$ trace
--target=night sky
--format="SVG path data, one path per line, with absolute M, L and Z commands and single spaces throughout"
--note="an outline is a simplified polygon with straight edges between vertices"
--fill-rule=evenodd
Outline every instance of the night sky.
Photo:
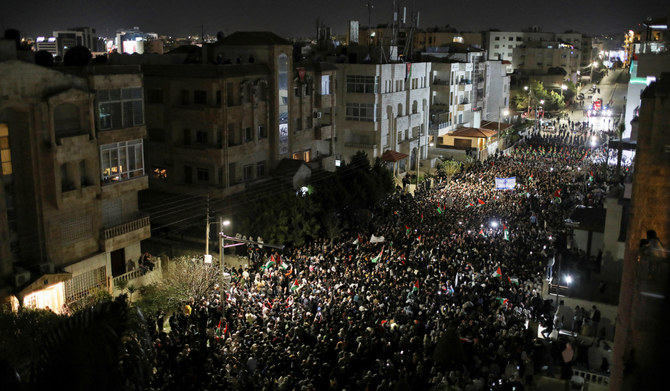
M 337 34 L 345 34 L 348 20 L 359 20 L 362 25 L 367 25 L 368 16 L 364 0 L 321 1 L 317 0 L 244 0 L 240 1 L 204 0 L 197 1 L 169 0 L 31 0 L 20 1 L 2 0 L 0 4 L 0 28 L 17 28 L 26 36 L 51 35 L 52 31 L 77 26 L 88 26 L 96 28 L 99 36 L 112 35 L 116 29 L 137 26 L 143 31 L 182 36 L 199 34 L 204 24 L 206 33 L 213 34 L 221 30 L 227 34 L 241 30 L 270 30 L 287 37 L 315 35 L 315 20 L 320 17 Z M 421 11 L 420 28 L 450 25 L 462 31 L 479 31 L 491 28 L 516 31 L 532 26 L 540 26 L 544 31 L 559 32 L 574 30 L 587 34 L 616 33 L 622 34 L 650 16 L 655 18 L 667 16 L 667 2 L 663 0 L 637 0 L 633 1 L 615 0 L 477 0 L 443 1 L 435 0 L 398 0 L 399 4 Z M 372 24 L 391 22 L 392 0 L 373 0 L 374 8 L 372 16 Z

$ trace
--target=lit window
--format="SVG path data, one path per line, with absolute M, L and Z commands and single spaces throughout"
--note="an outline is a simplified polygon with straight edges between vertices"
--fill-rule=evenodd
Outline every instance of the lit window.
M 116 143 L 102 145 L 100 148 L 101 156 L 101 180 L 106 183 L 121 181 L 144 175 L 143 146 L 143 139 L 135 139 L 137 140 L 124 141 Z

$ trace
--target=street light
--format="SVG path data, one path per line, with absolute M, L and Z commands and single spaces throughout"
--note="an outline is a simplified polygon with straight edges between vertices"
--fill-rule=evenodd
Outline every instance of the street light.
M 502 115 L 507 116 L 509 115 L 509 111 L 506 107 L 504 111 L 503 112 L 503 107 L 499 107 L 498 125 L 497 124 L 498 130 L 498 134 L 497 136 L 499 140 L 499 148 L 502 142 L 501 131 L 501 127 Z
M 221 287 L 223 288 L 224 274 L 224 227 L 230 226 L 230 220 L 225 220 L 222 218 L 220 219 L 219 236 L 219 258 L 222 276 L 222 283 Z

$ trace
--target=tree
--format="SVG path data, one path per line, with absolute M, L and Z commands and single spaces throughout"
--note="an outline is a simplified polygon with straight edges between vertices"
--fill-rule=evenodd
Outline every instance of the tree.
M 128 306 L 127 296 L 123 295 L 112 301 L 102 301 L 69 317 L 56 315 L 48 311 L 24 309 L 15 314 L 3 313 L 1 319 L 13 323 L 11 328 L 0 328 L 3 336 L 0 340 L 2 355 L 21 375 L 21 385 L 26 389 L 51 389 L 57 384 L 59 388 L 74 390 L 138 390 L 146 388 L 152 374 L 153 346 L 146 329 L 146 323 L 139 309 Z M 21 361 L 13 359 L 18 351 Z M 1 382 L 7 381 L 5 372 Z
M 441 163 L 440 168 L 448 177 L 450 177 L 461 171 L 462 163 L 458 161 L 452 160 L 446 160 Z
M 220 269 L 214 265 L 205 263 L 198 259 L 194 259 L 187 257 L 180 257 L 170 261 L 168 272 L 164 272 L 163 279 L 156 284 L 160 295 L 164 301 L 166 308 L 178 308 L 184 303 L 188 301 L 192 298 L 198 298 L 209 295 L 214 289 L 216 284 L 221 283 L 221 278 Z

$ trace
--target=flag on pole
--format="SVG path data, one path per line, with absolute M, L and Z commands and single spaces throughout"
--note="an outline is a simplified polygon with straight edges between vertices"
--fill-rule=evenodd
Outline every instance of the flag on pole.
M 299 281 L 300 280 L 296 279 L 295 278 L 294 283 L 291 287 L 291 291 L 294 292 L 299 289 L 300 286 Z
M 270 261 L 269 259 L 266 264 L 261 268 L 265 270 L 266 270 L 276 264 L 275 263 L 274 255 L 271 255 Z
M 495 277 L 502 278 L 502 274 L 501 267 L 498 267 L 496 271 L 496 272 L 493 273 L 493 277 Z
M 409 235 L 411 230 L 409 226 L 405 225 L 406 233 L 406 235 L 410 236 Z
M 509 282 L 515 285 L 519 286 L 519 281 L 517 277 L 509 277 L 508 275 L 508 282 Z
M 590 173 L 589 182 L 593 182 L 594 180 L 594 176 L 593 171 L 590 171 Z
M 419 291 L 419 282 L 420 281 L 416 280 L 412 289 L 412 292 L 415 293 Z
M 281 264 L 281 268 L 284 270 L 286 270 L 290 268 L 290 264 L 286 263 L 288 262 L 282 261 Z
M 482 227 L 479 232 L 479 236 L 480 234 L 481 236 L 486 238 L 487 236 L 484 232 Z
M 479 205 L 484 205 L 485 203 L 484 201 L 479 198 L 478 197 L 477 201 Z
M 383 246 L 379 254 L 375 257 L 371 259 L 372 264 L 373 263 L 378 263 L 381 258 L 383 254 L 384 248 Z
M 423 212 L 422 214 L 421 212 L 421 222 L 423 222 L 424 216 Z
M 222 336 L 221 335 L 221 319 L 220 319 L 217 326 L 215 330 L 215 335 L 218 337 Z
M 506 305 L 508 303 L 508 299 L 507 298 L 497 297 L 496 296 L 496 300 L 502 305 Z
M 442 207 L 441 209 L 441 205 L 438 204 L 437 210 L 438 214 L 442 214 L 443 212 Z
M 504 223 L 503 226 L 504 240 L 509 241 L 509 232 L 508 228 Z

